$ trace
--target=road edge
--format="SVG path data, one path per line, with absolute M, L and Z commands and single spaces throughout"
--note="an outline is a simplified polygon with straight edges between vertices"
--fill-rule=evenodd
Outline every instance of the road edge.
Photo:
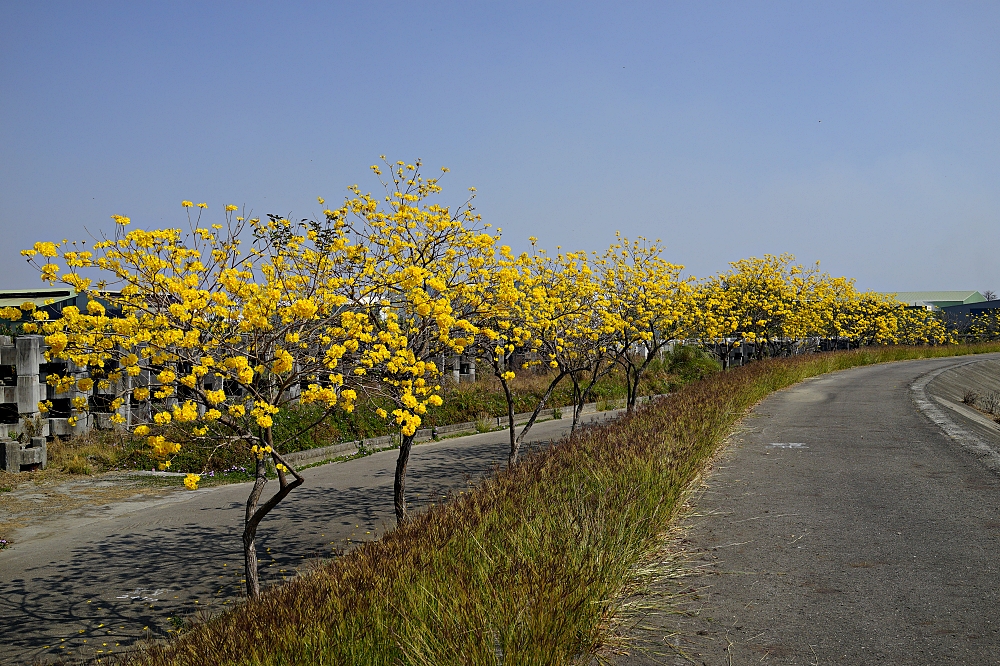
M 975 359 L 930 371 L 920 376 L 910 384 L 911 397 L 918 409 L 922 413 L 943 431 L 948 438 L 956 442 L 961 448 L 975 456 L 992 472 L 1000 477 L 1000 452 L 967 430 L 953 419 L 928 396 L 926 388 L 931 381 L 946 372 L 989 359 Z

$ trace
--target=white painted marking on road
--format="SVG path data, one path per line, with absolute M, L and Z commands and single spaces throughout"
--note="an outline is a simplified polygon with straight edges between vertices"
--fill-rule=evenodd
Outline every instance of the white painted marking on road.
M 977 437 L 963 428 L 950 418 L 946 414 L 937 404 L 929 398 L 926 392 L 926 386 L 935 378 L 946 371 L 981 361 L 975 360 L 965 363 L 945 367 L 927 373 L 916 380 L 910 386 L 915 404 L 928 418 L 942 429 L 946 435 L 971 452 L 981 458 L 986 465 L 994 472 L 1000 473 L 1000 453 Z
M 148 601 L 157 601 L 162 594 L 171 591 L 167 589 L 157 589 L 153 591 L 145 588 L 137 588 L 131 592 L 114 598 L 119 599 L 135 600 Z M 144 594 L 148 592 L 152 594 Z
M 809 448 L 805 443 L 798 443 L 792 442 L 790 443 L 772 443 L 768 445 L 769 447 L 787 449 L 800 449 Z

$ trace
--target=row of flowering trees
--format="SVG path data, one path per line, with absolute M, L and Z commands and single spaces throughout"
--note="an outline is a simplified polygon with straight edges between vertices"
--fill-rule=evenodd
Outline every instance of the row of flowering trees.
M 221 447 L 243 441 L 255 458 L 255 480 L 247 501 L 243 536 L 248 596 L 259 594 L 255 540 L 258 523 L 304 479 L 283 456 L 300 432 L 277 434 L 272 417 L 293 402 L 322 406 L 309 429 L 337 410 L 352 411 L 359 400 L 380 398 L 379 415 L 397 425 L 401 436 L 395 471 L 394 506 L 398 521 L 406 517 L 405 478 L 414 437 L 428 407 L 442 404 L 440 358 L 454 354 L 474 355 L 497 378 L 513 418 L 512 378 L 532 365 L 548 370 L 551 382 L 527 424 L 517 430 L 509 418 L 509 464 L 516 463 L 520 444 L 560 381 L 573 383 L 574 426 L 595 382 L 617 367 L 627 380 L 629 410 L 635 405 L 644 373 L 669 340 L 694 339 L 726 350 L 752 341 L 757 355 L 782 353 L 786 344 L 812 336 L 849 338 L 856 344 L 944 342 L 946 333 L 926 312 L 906 309 L 889 297 L 856 291 L 852 281 L 796 265 L 790 255 L 735 261 L 730 270 L 703 281 L 682 276 L 682 267 L 666 261 L 661 243 L 619 238 L 605 253 L 563 252 L 551 255 L 538 248 L 516 256 L 472 208 L 472 197 L 455 209 L 436 202 L 440 181 L 423 176 L 419 161 L 372 167 L 385 189 L 378 197 L 353 187 L 344 202 L 311 220 L 254 217 L 229 204 L 213 224 L 202 221 L 207 205 L 185 201 L 189 229 L 133 230 L 128 217 L 116 216 L 114 231 L 90 244 L 41 242 L 23 253 L 45 281 L 65 284 L 92 296 L 85 311 L 69 306 L 56 320 L 29 305 L 0 311 L 0 317 L 20 321 L 23 332 L 45 334 L 49 359 L 71 361 L 67 375 L 48 378 L 58 388 L 111 393 L 112 420 L 145 439 L 165 467 L 187 441 Z M 268 460 L 277 471 L 278 491 L 263 501 Z M 200 476 L 191 473 L 184 483 L 196 489 Z M 88 407 L 84 398 L 73 405 L 77 416 Z

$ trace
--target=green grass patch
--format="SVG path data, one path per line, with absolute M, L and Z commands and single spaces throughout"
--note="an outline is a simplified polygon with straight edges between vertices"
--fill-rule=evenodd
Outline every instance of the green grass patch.
M 767 394 L 821 373 L 888 361 L 999 351 L 999 344 L 958 347 L 874 348 L 767 361 L 712 375 L 609 425 L 589 428 L 477 485 L 470 493 L 418 515 L 390 534 L 229 612 L 198 625 L 180 638 L 122 657 L 123 663 L 164 665 L 245 664 L 578 664 L 600 648 L 619 596 L 639 563 L 653 552 L 679 508 L 681 498 L 738 419 Z

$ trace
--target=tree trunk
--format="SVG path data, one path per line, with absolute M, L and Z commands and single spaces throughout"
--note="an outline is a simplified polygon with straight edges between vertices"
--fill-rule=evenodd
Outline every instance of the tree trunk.
M 551 382 L 545 393 L 522 430 L 515 441 L 520 444 L 536 420 L 538 415 L 545 405 L 547 401 L 557 384 L 565 377 L 567 373 L 562 372 Z
M 505 380 L 501 379 L 501 383 L 505 393 L 505 397 L 507 405 L 508 419 L 508 428 L 510 443 L 508 462 L 508 467 L 512 466 L 516 463 L 519 451 L 519 442 L 516 436 L 516 427 L 514 421 L 514 409 L 513 398 L 509 386 Z
M 571 433 L 575 432 L 575 430 L 578 424 L 580 413 L 582 410 L 582 399 L 579 386 L 579 383 L 575 375 L 571 374 L 571 378 L 574 384 L 573 395 L 573 414 L 571 426 Z
M 272 447 L 271 457 L 276 466 L 279 485 L 278 491 L 262 505 L 257 506 L 267 481 L 266 472 L 266 464 L 262 455 L 256 460 L 256 480 L 247 501 L 245 527 L 242 538 L 244 547 L 247 597 L 257 597 L 260 593 L 260 586 L 255 539 L 257 529 L 261 520 L 296 487 L 305 481 L 278 453 L 273 451 L 273 442 L 271 428 L 266 428 L 261 439 L 267 446 Z M 294 476 L 294 480 L 289 482 L 283 467 Z
M 639 393 L 639 388 L 642 378 L 652 359 L 658 354 L 661 347 L 654 347 L 653 350 L 649 350 L 642 364 L 636 365 L 632 363 L 626 368 L 627 384 L 627 389 L 629 393 L 627 400 L 627 414 L 631 414 L 634 410 Z
M 601 373 L 601 363 L 599 360 L 590 376 L 586 387 L 581 389 L 574 376 L 574 421 L 572 431 L 574 431 L 580 420 L 584 406 L 597 380 L 609 372 L 613 366 L 609 365 L 607 370 Z
M 242 538 L 244 548 L 245 564 L 246 594 L 250 598 L 257 597 L 260 593 L 260 588 L 257 556 L 255 543 L 256 529 L 259 522 L 253 520 L 257 510 L 257 505 L 267 482 L 266 473 L 266 465 L 262 457 L 256 460 L 256 480 L 246 503 L 245 526 Z
M 402 436 L 395 470 L 394 489 L 394 507 L 397 525 L 402 523 L 405 519 L 407 514 L 405 499 L 405 475 L 409 456 L 415 435 Z
M 627 398 L 626 413 L 631 415 L 634 410 L 638 392 L 638 385 L 641 379 L 641 371 L 633 366 L 626 368 Z

